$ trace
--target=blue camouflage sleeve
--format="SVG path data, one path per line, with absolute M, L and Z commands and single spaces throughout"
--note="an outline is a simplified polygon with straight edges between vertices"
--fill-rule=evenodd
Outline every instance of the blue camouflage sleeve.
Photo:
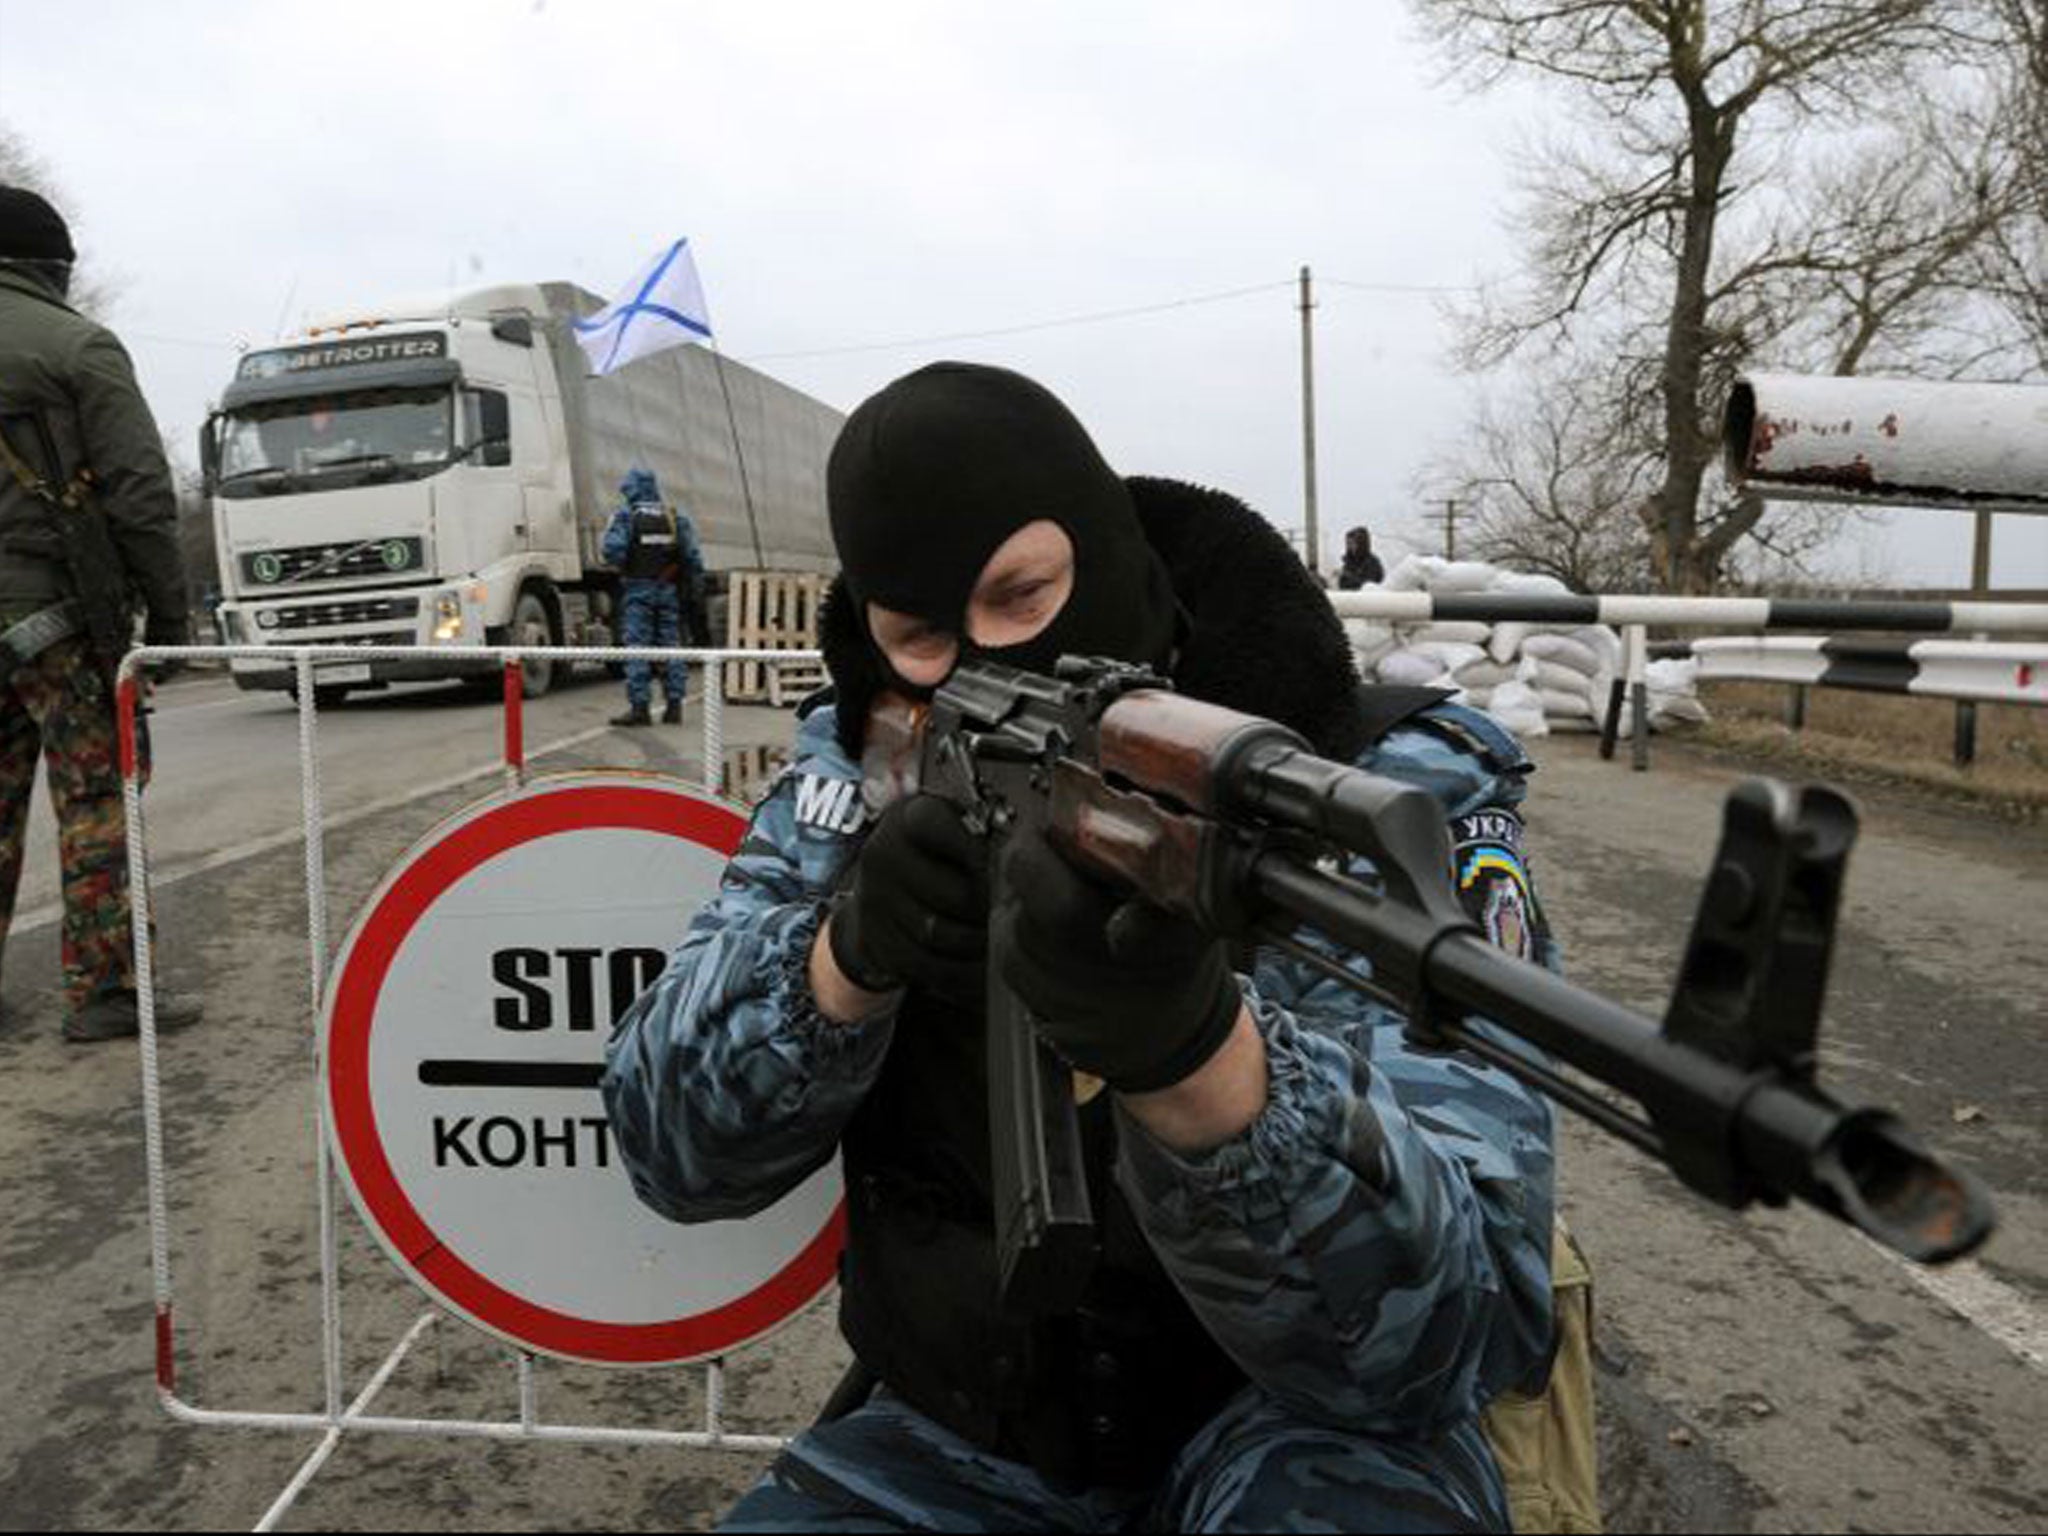
M 1547 1366 L 1551 1328 L 1549 1268 L 1554 1159 L 1549 1103 L 1501 1071 L 1463 1054 L 1418 1051 L 1405 1039 L 1399 1014 L 1272 950 L 1260 952 L 1245 995 L 1268 1049 L 1269 1105 L 1245 1134 L 1201 1157 L 1179 1157 L 1126 1118 L 1121 1176 L 1162 1259 L 1213 1335 L 1258 1385 L 1307 1419 L 1373 1433 L 1427 1434 L 1474 1413 L 1501 1390 L 1537 1379 Z M 1442 801 L 1461 860 L 1475 865 L 1460 898 L 1497 941 L 1547 963 L 1552 958 L 1521 848 L 1518 811 L 1529 765 L 1510 735 L 1474 712 L 1443 707 L 1383 740 L 1360 766 L 1428 788 Z M 1369 962 L 1303 934 L 1329 958 L 1369 975 Z M 1500 882 L 1517 884 L 1523 918 L 1511 921 Z M 1376 878 L 1362 860 L 1353 875 Z
M 602 539 L 601 554 L 604 562 L 611 566 L 622 566 L 627 556 L 630 543 L 630 530 L 631 508 L 622 506 L 614 511 L 607 525 Z
M 846 1026 L 823 1018 L 809 988 L 808 961 L 827 897 L 853 848 L 864 818 L 858 771 L 833 742 L 831 711 L 815 712 L 800 729 L 795 760 L 760 806 L 714 900 L 698 911 L 662 974 L 623 1016 L 610 1042 L 602 1090 L 616 1143 L 640 1199 L 675 1220 L 694 1222 L 742 1217 L 769 1206 L 829 1159 L 848 1119 L 879 1073 L 893 1026 L 890 1016 Z
M 676 511 L 676 524 L 680 559 L 686 568 L 702 571 L 704 564 L 700 544 L 693 520 L 686 511 L 679 507 Z

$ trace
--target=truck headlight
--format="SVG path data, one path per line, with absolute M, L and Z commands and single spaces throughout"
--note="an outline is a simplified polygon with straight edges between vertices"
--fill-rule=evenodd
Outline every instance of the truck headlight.
M 464 621 L 459 595 L 451 592 L 437 594 L 435 602 L 435 623 L 432 636 L 435 642 L 443 643 L 454 640 L 463 633 Z

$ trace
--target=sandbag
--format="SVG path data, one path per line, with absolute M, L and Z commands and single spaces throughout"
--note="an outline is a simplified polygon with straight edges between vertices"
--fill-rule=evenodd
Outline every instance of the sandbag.
M 1623 671 L 1624 649 L 1622 638 L 1617 630 L 1609 626 L 1596 624 L 1577 627 L 1568 632 L 1570 638 L 1592 650 L 1600 660 L 1600 670 L 1612 673 Z
M 1510 681 L 1495 688 L 1487 713 L 1522 738 L 1533 738 L 1549 734 L 1540 698 L 1534 689 L 1521 681 Z
M 1577 672 L 1553 662 L 1546 662 L 1537 655 L 1523 655 L 1520 678 L 1539 692 L 1550 694 L 1568 694 L 1574 698 L 1591 698 L 1593 694 L 1593 680 L 1581 672 Z
M 1518 672 L 1518 666 L 1483 658 L 1455 669 L 1455 675 L 1461 686 L 1490 689 L 1515 678 Z
M 1483 647 L 1489 638 L 1493 626 L 1479 621 L 1447 621 L 1431 623 L 1410 631 L 1406 638 L 1410 645 L 1449 644 L 1471 645 Z
M 1441 658 L 1424 651 L 1402 647 L 1379 658 L 1375 670 L 1378 682 L 1410 686 L 1434 686 L 1448 671 Z
M 1509 571 L 1497 571 L 1490 590 L 1517 595 L 1569 595 L 1572 590 L 1559 578 L 1546 574 Z
M 1385 582 L 1386 590 L 1444 592 L 1479 592 L 1487 590 L 1499 574 L 1489 565 L 1478 562 L 1452 562 L 1436 556 L 1410 555 L 1398 563 Z
M 1578 718 L 1591 719 L 1595 713 L 1592 701 L 1585 693 L 1542 687 L 1537 691 L 1546 720 Z
M 1601 654 L 1575 636 L 1551 633 L 1529 635 L 1522 647 L 1522 654 L 1572 670 L 1588 678 L 1612 667 L 1603 668 Z

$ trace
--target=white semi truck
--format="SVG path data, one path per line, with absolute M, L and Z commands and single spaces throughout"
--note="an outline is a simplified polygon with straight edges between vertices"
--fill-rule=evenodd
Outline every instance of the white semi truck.
M 600 541 L 626 469 L 645 465 L 693 518 L 708 568 L 830 571 L 834 564 L 824 499 L 824 465 L 842 414 L 754 370 L 693 345 L 672 348 L 600 377 L 589 377 L 570 323 L 603 307 L 599 297 L 564 282 L 490 287 L 438 300 L 384 305 L 323 320 L 281 346 L 245 353 L 200 439 L 219 555 L 222 635 L 231 644 L 421 645 L 447 649 L 448 660 L 322 662 L 314 679 L 323 700 L 394 681 L 463 676 L 493 686 L 463 651 L 483 644 L 617 644 L 618 580 L 601 562 Z M 232 673 L 243 688 L 296 689 L 296 672 L 281 659 L 236 658 Z M 526 695 L 545 693 L 556 669 L 543 659 L 525 667 Z

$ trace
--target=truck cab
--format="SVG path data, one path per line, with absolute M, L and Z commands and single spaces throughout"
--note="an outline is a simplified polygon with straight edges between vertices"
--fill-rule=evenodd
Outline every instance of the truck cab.
M 319 643 L 434 646 L 448 649 L 450 660 L 321 662 L 315 682 L 328 698 L 351 687 L 476 673 L 459 652 L 484 643 L 611 643 L 612 585 L 581 532 L 546 301 L 537 286 L 506 286 L 434 303 L 403 304 L 322 321 L 283 345 L 244 354 L 200 442 L 220 555 L 222 638 L 243 645 Z M 243 688 L 296 688 L 296 674 L 282 659 L 236 658 L 233 675 Z M 528 695 L 546 691 L 554 670 L 543 660 L 527 668 Z

